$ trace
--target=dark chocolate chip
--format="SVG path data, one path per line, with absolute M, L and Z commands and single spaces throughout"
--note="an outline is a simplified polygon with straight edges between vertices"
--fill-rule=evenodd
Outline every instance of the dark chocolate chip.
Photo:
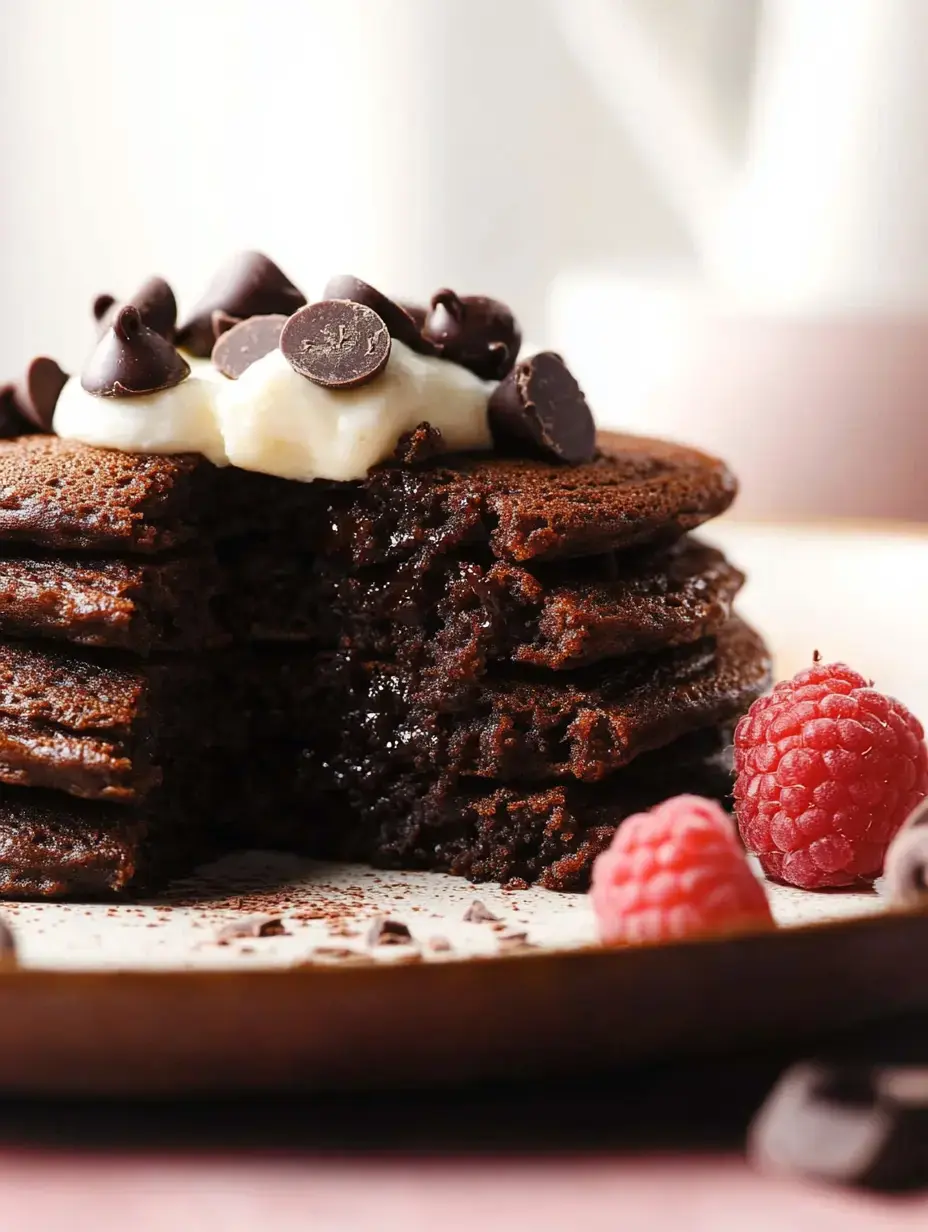
M 373 310 L 384 322 L 391 336 L 417 352 L 434 354 L 434 347 L 423 339 L 420 326 L 406 307 L 392 300 L 381 292 L 362 280 L 350 275 L 339 275 L 329 279 L 322 297 L 327 300 L 347 300 L 361 304 Z
M 465 367 L 485 380 L 501 380 L 513 369 L 521 343 L 521 334 L 512 312 L 505 304 L 484 296 L 460 296 L 446 287 L 434 295 L 422 329 L 425 340 L 434 344 L 441 357 Z
M 219 337 L 212 351 L 212 364 L 227 377 L 236 379 L 255 362 L 277 348 L 282 329 L 288 318 L 279 314 L 262 316 L 254 316 L 238 323 Z
M 98 323 L 98 331 L 101 336 L 111 327 L 120 307 L 131 305 L 138 309 L 142 321 L 146 326 L 170 341 L 174 338 L 177 313 L 176 299 L 170 286 L 161 276 L 154 276 L 143 283 L 133 295 L 118 304 L 111 295 L 101 295 L 94 301 L 93 310 Z
M 0 917 L 0 961 L 7 964 L 15 963 L 17 951 L 16 939 L 12 929 L 6 920 Z
M 474 900 L 467 909 L 464 914 L 463 918 L 465 922 L 484 923 L 490 923 L 499 922 L 500 918 L 489 909 L 486 906 L 481 900 Z
M 143 324 L 138 309 L 130 304 L 120 308 L 111 327 L 101 339 L 81 375 L 81 384 L 86 391 L 97 396 L 121 398 L 156 392 L 180 384 L 190 373 L 189 366 L 170 341 Z
M 922 823 L 926 820 L 920 815 L 913 817 L 893 839 L 886 853 L 883 877 L 883 893 L 893 906 L 907 908 L 928 905 L 928 826 Z
M 9 438 L 36 432 L 51 433 L 54 413 L 61 391 L 69 378 L 55 361 L 47 357 L 37 357 L 31 361 L 22 379 L 16 383 L 3 386 L 0 390 L 0 437 Z
M 591 461 L 595 454 L 595 426 L 592 414 L 578 383 L 559 356 L 552 352 L 541 352 L 521 362 L 495 390 L 489 402 L 489 423 L 495 444 L 502 449 L 516 452 L 527 447 L 529 452 L 573 464 Z
M 286 935 L 286 930 L 280 918 L 264 915 L 256 915 L 242 919 L 232 920 L 220 928 L 216 935 L 217 942 L 222 944 L 234 939 L 251 938 L 258 938 L 271 936 Z
M 806 1063 L 792 1067 L 781 1079 L 755 1119 L 749 1134 L 749 1152 L 753 1162 L 763 1170 L 812 1178 L 835 1183 L 881 1189 L 905 1189 L 928 1184 L 928 1135 L 925 1131 L 925 1106 L 919 1094 L 912 1100 L 914 1087 L 924 1092 L 924 1069 L 915 1082 L 905 1080 L 904 1067 L 840 1066 Z
M 112 294 L 102 293 L 95 298 L 92 307 L 92 312 L 95 320 L 99 322 L 116 303 L 116 299 Z
M 368 932 L 366 940 L 369 946 L 402 945 L 411 943 L 413 939 L 410 930 L 407 925 L 399 921 L 387 918 L 378 918 L 372 924 Z
M 217 272 L 207 289 L 177 333 L 177 344 L 198 357 L 209 357 L 219 335 L 237 321 L 256 315 L 290 315 L 307 303 L 306 297 L 269 258 L 259 252 L 247 251 L 237 255 Z
M 323 300 L 300 309 L 288 319 L 280 336 L 280 349 L 294 370 L 316 383 L 329 388 L 345 390 L 359 386 L 375 378 L 386 365 L 391 349 L 390 335 L 381 317 L 372 309 L 350 300 Z

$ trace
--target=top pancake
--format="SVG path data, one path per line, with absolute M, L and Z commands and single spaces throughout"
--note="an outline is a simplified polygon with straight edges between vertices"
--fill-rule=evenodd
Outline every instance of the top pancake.
M 219 536 L 278 526 L 292 534 L 304 514 L 326 528 L 332 550 L 346 551 L 357 564 L 397 560 L 423 550 L 448 552 L 458 546 L 483 541 L 497 559 L 518 562 L 597 554 L 665 537 L 672 539 L 723 512 L 735 497 L 736 481 L 723 463 L 699 451 L 647 438 L 601 433 L 599 457 L 588 465 L 570 466 L 484 454 L 439 457 L 412 467 L 392 463 L 376 468 L 363 483 L 303 485 L 231 468 L 220 471 L 198 455 L 138 455 L 98 449 L 52 436 L 23 437 L 0 442 L 0 540 L 56 549 L 145 554 L 170 551 L 204 534 Z

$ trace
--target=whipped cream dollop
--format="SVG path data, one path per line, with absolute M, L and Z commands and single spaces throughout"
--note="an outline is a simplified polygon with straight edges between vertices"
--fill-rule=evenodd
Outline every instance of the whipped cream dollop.
M 483 380 L 455 362 L 418 354 L 394 338 L 386 367 L 375 379 L 355 389 L 335 390 L 316 384 L 295 371 L 278 348 L 256 361 L 236 380 L 227 379 L 207 360 L 190 360 L 192 375 L 169 389 L 133 397 L 100 397 L 83 389 L 79 378 L 72 378 L 60 392 L 52 429 L 59 435 L 95 446 L 141 453 L 201 453 L 218 465 L 230 465 L 300 481 L 323 479 L 342 481 L 362 479 L 371 467 L 391 457 L 399 437 L 425 421 L 440 431 L 447 450 L 483 450 L 492 446 L 486 409 L 496 383 Z

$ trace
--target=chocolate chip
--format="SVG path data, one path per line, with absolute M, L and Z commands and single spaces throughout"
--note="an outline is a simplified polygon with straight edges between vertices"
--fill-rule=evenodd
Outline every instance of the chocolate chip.
M 211 356 L 213 365 L 228 378 L 236 379 L 255 362 L 277 348 L 282 329 L 288 318 L 279 314 L 262 316 L 254 316 L 240 322 L 221 334 L 214 347 Z
M 390 335 L 381 317 L 369 307 L 347 300 L 325 300 L 304 307 L 290 317 L 280 336 L 280 348 L 295 371 L 324 387 L 344 390 L 357 387 L 375 378 L 386 366 L 391 347 Z
M 521 343 L 521 334 L 512 312 L 505 304 L 484 296 L 460 296 L 446 287 L 434 295 L 422 329 L 425 340 L 434 344 L 441 357 L 465 367 L 485 380 L 501 380 L 509 373 L 516 361 Z
M 351 275 L 339 275 L 329 279 L 322 297 L 327 300 L 348 300 L 372 309 L 383 321 L 392 337 L 418 352 L 433 354 L 435 348 L 421 336 L 421 327 L 408 308 L 394 301 L 369 284 Z
M 94 302 L 93 311 L 98 324 L 98 331 L 101 336 L 111 327 L 120 307 L 131 305 L 138 309 L 142 321 L 146 326 L 170 341 L 174 338 L 177 313 L 176 299 L 170 286 L 161 276 L 154 276 L 143 283 L 133 295 L 118 304 L 112 295 L 99 295 Z
M 178 346 L 197 356 L 208 358 L 219 335 L 237 321 L 256 315 L 290 315 L 307 303 L 306 297 L 269 258 L 259 252 L 247 251 L 237 255 L 217 272 L 207 289 L 177 333 Z
M 591 411 L 577 382 L 560 357 L 552 352 L 541 352 L 521 362 L 495 390 L 489 402 L 489 423 L 495 443 L 504 450 L 527 448 L 532 453 L 573 464 L 590 461 L 595 453 L 595 427 Z
M 176 386 L 190 374 L 189 365 L 169 341 L 143 324 L 138 309 L 130 304 L 120 308 L 111 327 L 101 339 L 81 375 L 81 385 L 88 392 L 97 396 L 121 398 L 155 392 Z
M 378 918 L 372 924 L 368 932 L 366 940 L 369 946 L 402 945 L 411 943 L 413 939 L 410 930 L 407 925 L 399 921 L 387 918 Z
M 287 935 L 282 920 L 276 917 L 264 915 L 256 915 L 241 919 L 233 920 L 227 923 L 219 929 L 216 935 L 217 942 L 221 944 L 235 939 L 246 938 L 256 938 L 283 935 Z
M 489 923 L 500 922 L 500 918 L 487 908 L 485 904 L 480 900 L 474 900 L 464 913 L 463 919 L 465 922 L 484 923 Z
M 51 432 L 53 416 L 61 391 L 69 378 L 54 360 L 47 357 L 37 357 L 31 361 L 22 379 L 16 383 L 3 386 L 0 390 L 0 437 L 10 438 L 37 431 L 45 433 Z
M 881 1189 L 905 1189 L 928 1183 L 928 1135 L 925 1131 L 924 1103 L 905 1099 L 905 1067 L 841 1066 L 807 1063 L 792 1067 L 780 1081 L 753 1122 L 749 1137 L 749 1151 L 752 1161 L 763 1170 L 808 1177 L 835 1183 Z M 893 1097 L 894 1082 L 903 1098 Z
M 925 905 L 928 901 L 928 826 L 921 824 L 921 820 L 916 824 L 907 823 L 891 842 L 885 857 L 882 887 L 882 892 L 894 907 L 907 908 Z

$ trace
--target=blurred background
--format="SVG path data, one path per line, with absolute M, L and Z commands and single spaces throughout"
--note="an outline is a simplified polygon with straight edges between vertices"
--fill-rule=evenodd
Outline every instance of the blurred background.
M 743 479 L 742 513 L 749 516 L 927 518 L 928 496 L 919 465 L 928 441 L 928 105 L 923 64 L 928 24 L 927 0 L 338 0 L 165 0 L 139 6 L 119 0 L 5 0 L 1 5 L 0 245 L 4 290 L 0 312 L 0 371 L 11 375 L 39 350 L 77 368 L 91 338 L 89 303 L 102 290 L 125 294 L 153 271 L 165 275 L 188 305 L 221 260 L 244 246 L 266 250 L 312 298 L 333 272 L 353 272 L 397 294 L 422 298 L 442 284 L 511 301 L 532 341 L 563 349 L 603 424 L 687 439 L 723 453 Z

